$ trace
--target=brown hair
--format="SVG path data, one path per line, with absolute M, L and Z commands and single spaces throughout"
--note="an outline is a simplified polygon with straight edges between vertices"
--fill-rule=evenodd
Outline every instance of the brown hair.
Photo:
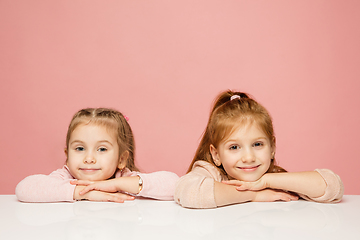
M 271 117 L 266 109 L 247 94 L 242 92 L 235 92 L 228 90 L 229 91 L 222 92 L 216 99 L 210 115 L 208 123 L 194 157 L 192 162 L 189 167 L 188 172 L 190 172 L 195 162 L 199 160 L 203 160 L 212 164 L 220 170 L 225 176 L 227 174 L 222 166 L 216 166 L 212 158 L 210 151 L 210 145 L 212 145 L 216 148 L 240 126 L 246 123 L 256 123 L 266 135 L 270 141 L 272 149 L 275 149 L 275 139 L 272 121 Z M 275 173 L 278 172 L 286 172 L 286 170 L 276 165 L 275 156 L 271 160 L 270 166 L 267 172 Z M 231 100 L 230 98 L 235 95 L 240 96 Z
M 128 156 L 126 167 L 132 171 L 139 171 L 135 165 L 134 158 L 135 146 L 133 133 L 131 128 L 123 114 L 118 111 L 113 109 L 103 108 L 86 108 L 78 111 L 73 117 L 69 125 L 67 133 L 66 142 L 66 149 L 70 148 L 69 147 L 69 143 L 70 139 L 72 133 L 79 124 L 88 124 L 90 123 L 106 127 L 115 133 L 117 137 L 117 141 L 119 148 L 119 152 L 120 156 L 124 151 L 129 151 L 129 158 Z

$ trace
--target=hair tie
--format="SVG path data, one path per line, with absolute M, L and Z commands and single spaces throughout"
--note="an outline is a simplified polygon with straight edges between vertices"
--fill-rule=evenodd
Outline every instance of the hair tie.
M 235 100 L 233 99 L 238 99 L 242 98 L 238 95 L 233 95 L 232 97 L 231 95 L 230 101 Z
M 128 120 L 129 122 L 129 117 L 125 115 L 123 115 L 127 122 Z

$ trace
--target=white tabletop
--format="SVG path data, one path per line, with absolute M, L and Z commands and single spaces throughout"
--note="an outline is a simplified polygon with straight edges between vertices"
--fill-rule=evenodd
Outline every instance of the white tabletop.
M 111 203 L 89 202 L 85 201 L 72 203 L 19 203 L 14 195 L 0 195 L 0 240 L 21 239 L 62 239 L 90 240 L 97 239 L 122 239 L 126 240 L 135 239 L 214 239 L 218 240 L 231 239 L 274 239 L 278 240 L 311 239 L 334 239 L 339 240 L 360 239 L 360 195 L 352 196 L 348 195 L 344 197 L 342 202 L 337 204 L 322 204 L 304 201 L 263 203 L 245 203 L 214 209 L 203 210 L 185 209 L 171 201 L 160 201 L 141 199 L 121 204 Z

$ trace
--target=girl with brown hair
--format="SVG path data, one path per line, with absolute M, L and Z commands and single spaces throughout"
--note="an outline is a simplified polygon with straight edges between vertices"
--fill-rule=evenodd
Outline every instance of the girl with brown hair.
M 232 204 L 254 201 L 258 202 L 285 201 L 297 200 L 299 196 L 304 199 L 320 202 L 339 202 L 343 194 L 343 184 L 339 177 L 331 171 L 326 169 L 316 169 L 316 171 L 289 173 L 276 164 L 275 157 L 276 146 L 272 120 L 266 109 L 247 94 L 240 92 L 227 91 L 220 94 L 216 100 L 209 119 L 207 126 L 193 160 L 186 175 L 180 178 L 175 191 L 175 201 L 184 207 L 195 208 L 212 208 Z
M 123 202 L 127 200 L 132 200 L 137 196 L 166 200 L 172 200 L 176 182 L 179 178 L 175 173 L 163 171 L 146 174 L 140 173 L 135 164 L 134 158 L 135 148 L 133 132 L 125 116 L 118 111 L 106 108 L 87 108 L 79 111 L 74 115 L 69 125 L 66 140 L 65 154 L 67 158 L 64 166 L 48 175 L 33 175 L 25 178 L 16 186 L 16 194 L 19 201 L 32 202 L 52 202 L 81 200 Z

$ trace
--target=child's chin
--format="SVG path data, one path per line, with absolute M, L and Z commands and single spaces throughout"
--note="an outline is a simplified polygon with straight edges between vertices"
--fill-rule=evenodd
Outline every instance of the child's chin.
M 250 182 L 254 182 L 260 179 L 258 178 L 260 177 L 254 176 L 250 176 L 252 177 L 248 176 L 247 177 L 243 177 L 240 181 Z
M 92 176 L 82 176 L 81 180 L 94 181 L 98 181 L 100 180 L 96 177 Z

